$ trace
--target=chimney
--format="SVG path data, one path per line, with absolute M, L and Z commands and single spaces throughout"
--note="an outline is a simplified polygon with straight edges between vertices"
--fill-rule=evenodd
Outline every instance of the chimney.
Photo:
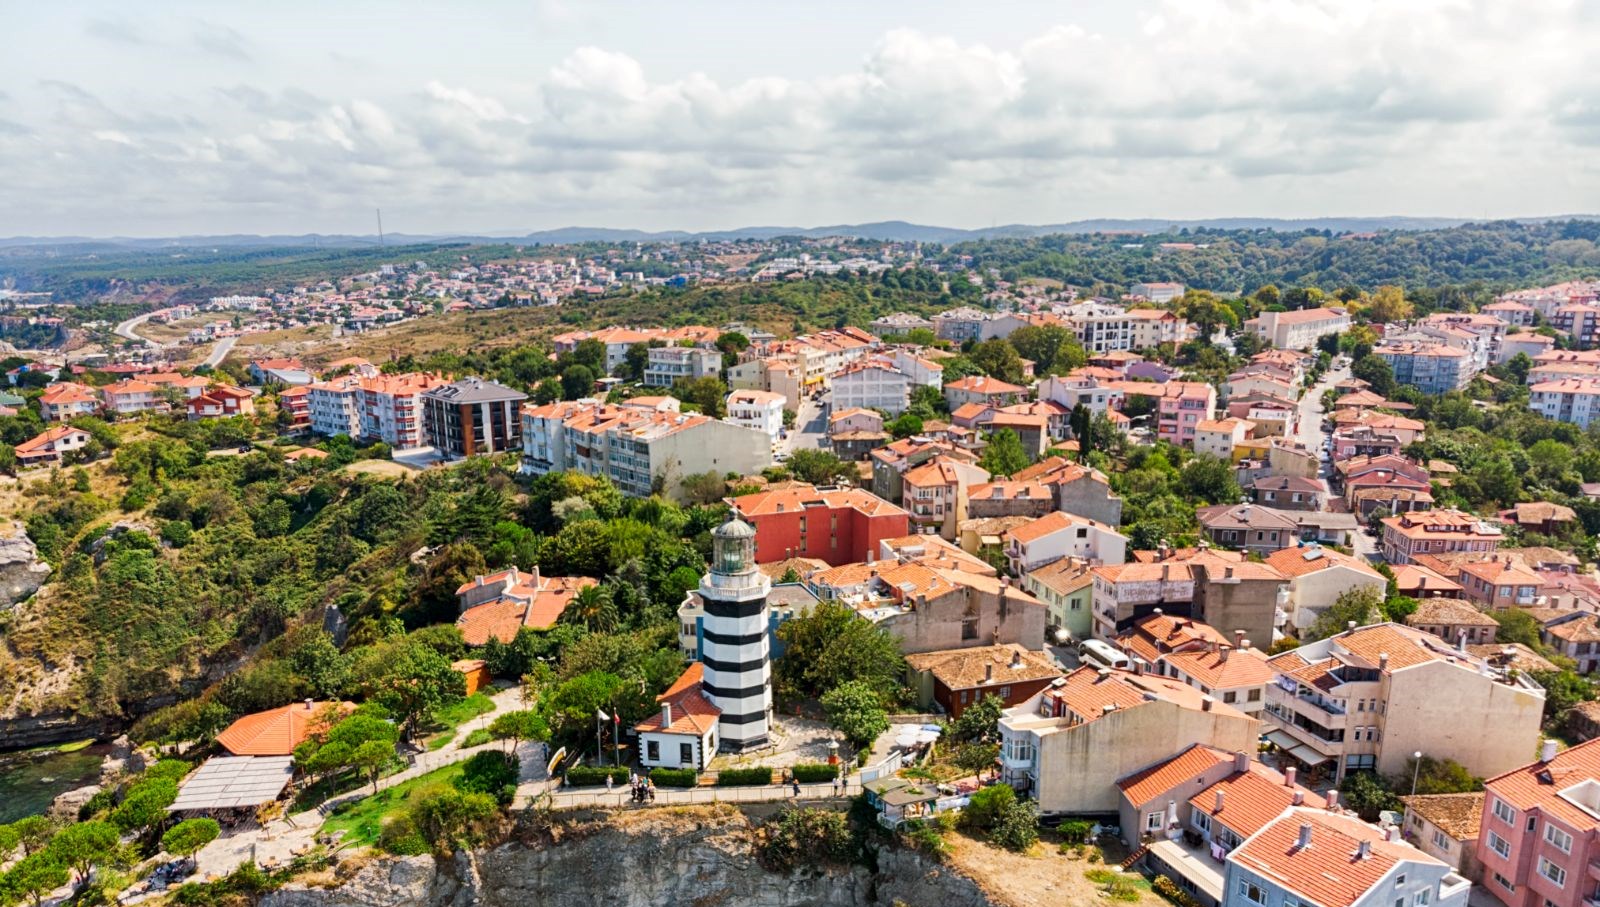
M 1234 574 L 1234 567 L 1230 565 L 1225 567 L 1225 572 L 1224 579 L 1232 579 Z
M 1358 624 L 1355 620 L 1347 621 L 1347 632 L 1353 632 L 1356 628 Z
M 304 701 L 305 708 L 309 711 L 312 710 L 314 701 L 313 699 L 308 697 Z
M 1338 809 L 1338 798 L 1339 794 L 1337 788 L 1332 788 L 1324 794 L 1327 806 L 1330 811 Z
M 1218 789 L 1215 793 L 1215 800 L 1213 813 L 1221 813 L 1224 807 L 1225 795 L 1224 790 Z
M 1304 801 L 1304 795 L 1302 791 L 1296 790 L 1292 794 L 1292 805 L 1297 806 L 1303 805 Z
M 1371 842 L 1368 840 L 1362 840 L 1358 843 L 1358 847 L 1355 856 L 1356 860 L 1365 860 L 1370 858 L 1371 854 Z M 1304 827 L 1309 828 L 1309 826 Z
M 1202 710 L 1206 712 L 1211 712 L 1215 701 L 1209 696 L 1202 697 Z
M 1232 649 L 1228 646 L 1219 646 L 1219 662 L 1226 662 Z
M 1310 823 L 1301 823 L 1296 848 L 1301 850 L 1308 849 L 1312 844 L 1312 832 L 1313 828 Z
M 1390 658 L 1390 654 L 1385 652 L 1379 654 L 1379 671 L 1387 671 Z
M 671 702 L 663 702 L 661 708 L 661 717 L 663 729 L 669 728 L 673 724 L 672 707 Z
M 1540 763 L 1547 763 L 1553 760 L 1557 754 L 1558 748 L 1557 740 L 1551 739 L 1546 739 L 1541 742 L 1540 759 Z
M 1458 630 L 1457 637 L 1457 643 L 1456 647 L 1458 651 L 1466 651 L 1467 639 L 1467 632 L 1464 630 Z
M 993 681 L 993 663 L 990 662 L 985 664 L 985 676 L 984 681 L 986 685 Z
M 1248 753 L 1242 751 L 1233 753 L 1233 770 L 1237 773 L 1242 773 L 1248 771 L 1249 767 L 1250 758 Z
M 1289 766 L 1284 771 L 1284 783 L 1286 787 L 1292 788 L 1296 785 L 1297 768 L 1293 766 Z

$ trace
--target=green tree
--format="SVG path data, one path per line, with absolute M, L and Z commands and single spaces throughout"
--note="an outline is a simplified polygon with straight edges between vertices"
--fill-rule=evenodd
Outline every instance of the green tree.
M 1382 357 L 1369 353 L 1353 362 L 1351 369 L 1352 376 L 1367 382 L 1373 392 L 1385 397 L 1391 396 L 1396 388 L 1392 367 Z
M 492 739 L 510 741 L 510 751 L 515 752 L 521 741 L 528 740 L 548 740 L 550 731 L 546 721 L 534 710 L 521 710 L 499 714 L 487 728 Z
M 967 358 L 985 374 L 998 380 L 1014 384 L 1020 384 L 1025 380 L 1021 358 L 1016 349 L 1004 339 L 992 339 L 976 343 L 967 354 Z
M 1026 468 L 1031 461 L 1017 434 L 1009 428 L 1002 428 L 986 436 L 987 445 L 979 462 L 981 467 L 995 476 L 1010 476 Z
M 672 394 L 684 402 L 694 404 L 702 414 L 715 418 L 721 418 L 726 415 L 726 400 L 728 389 L 725 383 L 717 378 L 708 376 L 694 379 L 678 379 L 672 389 Z
M 54 836 L 44 853 L 52 854 L 60 863 L 73 871 L 79 883 L 87 878 L 94 865 L 112 860 L 119 844 L 119 834 L 116 826 L 104 821 L 94 820 L 67 826 Z
M 1546 726 L 1554 729 L 1564 720 L 1568 711 L 1580 704 L 1596 699 L 1596 690 L 1592 680 L 1569 669 L 1531 672 L 1532 678 L 1546 689 L 1543 716 Z
M 885 429 L 896 439 L 901 439 L 922 433 L 924 425 L 923 419 L 908 411 L 903 413 L 893 420 L 885 424 Z
M 999 696 L 987 695 L 965 708 L 958 717 L 948 723 L 945 736 L 947 741 L 955 743 L 993 740 L 998 738 L 998 723 L 1005 707 L 1004 700 Z
M 1306 642 L 1324 639 L 1345 631 L 1350 621 L 1361 627 L 1382 621 L 1382 598 L 1379 593 L 1369 587 L 1350 588 L 1342 593 L 1326 611 L 1319 615 L 1303 636 Z
M 484 793 L 466 792 L 449 786 L 423 792 L 414 798 L 408 812 L 409 818 L 419 833 L 438 851 L 448 853 L 462 847 L 473 847 L 486 841 L 499 813 L 499 808 L 493 796 Z
M 162 849 L 171 854 L 182 857 L 190 856 L 218 837 L 221 829 L 216 821 L 208 818 L 192 818 L 180 822 L 167 831 L 162 838 Z
M 11 867 L 0 879 L 0 901 L 10 903 L 25 898 L 37 907 L 45 896 L 69 882 L 68 868 L 55 853 L 48 851 L 39 851 L 26 856 Z
M 57 831 L 55 825 L 46 816 L 35 816 L 23 817 L 7 826 L 16 836 L 14 847 L 20 846 L 25 856 L 37 852 L 46 846 Z
M 1190 289 L 1176 302 L 1175 310 L 1178 315 L 1197 327 L 1200 339 L 1209 341 L 1219 327 L 1237 328 L 1235 312 L 1210 291 Z
M 572 400 L 578 399 L 588 396 L 594 392 L 596 379 L 596 372 L 587 366 L 580 364 L 573 364 L 564 369 L 560 377 L 563 399 Z
M 382 706 L 399 721 L 406 739 L 413 738 L 419 722 L 430 717 L 435 710 L 463 697 L 465 689 L 464 677 L 451 667 L 451 662 L 431 647 L 407 640 L 384 654 L 384 662 L 377 666 L 367 665 L 373 672 L 361 681 L 370 698 Z
M 1025 853 L 1037 843 L 1039 838 L 1037 806 L 1033 801 L 1014 801 L 1002 808 L 988 838 L 990 843 L 1018 853 Z
M 777 681 L 791 694 L 818 697 L 845 680 L 861 681 L 875 690 L 881 700 L 888 700 L 900 687 L 906 674 L 897 639 L 885 629 L 860 617 L 852 607 L 840 602 L 825 600 L 818 603 L 809 614 L 783 622 L 777 632 L 786 649 L 775 665 Z
M 133 833 L 161 825 L 167 818 L 167 808 L 177 799 L 178 785 L 173 779 L 159 778 L 142 778 L 128 789 L 122 801 L 110 815 L 111 822 L 124 832 Z
M 1184 466 L 1181 474 L 1183 488 L 1190 497 L 1209 504 L 1229 504 L 1238 502 L 1242 497 L 1242 491 L 1237 481 L 1235 471 L 1231 463 L 1215 456 L 1203 453 L 1197 455 Z
M 787 466 L 797 480 L 816 485 L 824 485 L 833 484 L 843 478 L 849 478 L 853 472 L 853 467 L 831 452 L 806 448 L 802 448 L 793 452 Z
M 887 713 L 882 704 L 881 696 L 867 683 L 857 680 L 848 680 L 835 686 L 821 697 L 821 702 L 828 715 L 829 722 L 857 747 L 864 748 L 872 745 L 878 736 L 886 732 L 889 726 Z
M 1514 608 L 1488 611 L 1489 616 L 1495 620 L 1499 626 L 1496 635 L 1497 640 L 1504 643 L 1520 644 L 1536 651 L 1544 648 L 1540 639 L 1540 626 L 1537 620 L 1525 611 Z
M 1383 777 L 1371 771 L 1349 771 L 1338 787 L 1343 805 L 1356 812 L 1364 820 L 1369 822 L 1376 821 L 1383 810 L 1398 811 L 1403 809 L 1403 805 Z

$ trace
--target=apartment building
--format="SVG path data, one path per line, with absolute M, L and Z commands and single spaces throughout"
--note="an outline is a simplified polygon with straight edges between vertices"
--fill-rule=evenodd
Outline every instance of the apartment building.
M 1300 539 L 1300 525 L 1293 514 L 1270 507 L 1254 504 L 1219 504 L 1200 508 L 1195 512 L 1204 533 L 1213 543 L 1227 547 L 1264 555 L 1297 545 Z
M 1587 428 L 1600 414 L 1600 376 L 1592 378 L 1566 378 L 1532 384 L 1529 389 L 1529 408 L 1547 418 Z
M 1045 604 L 1047 620 L 1047 640 L 1053 644 L 1060 644 L 1091 639 L 1093 628 L 1092 618 L 1093 596 L 1093 565 L 1087 561 L 1071 558 L 1066 558 L 1033 570 L 1021 577 L 1021 586 Z
M 361 437 L 361 379 L 353 374 L 328 381 L 312 383 L 309 387 L 308 400 L 312 432 L 330 437 L 341 435 L 356 439 Z
M 170 408 L 160 387 L 137 378 L 127 378 L 99 388 L 105 411 L 113 416 L 133 415 L 146 412 L 164 412 Z
M 949 408 L 953 411 L 967 404 L 981 404 L 997 408 L 1023 402 L 1028 396 L 1027 388 L 984 376 L 969 376 L 944 385 L 944 395 Z
M 1449 642 L 1463 643 L 1470 646 L 1492 644 L 1498 632 L 1499 623 L 1472 604 L 1456 598 L 1436 597 L 1420 599 L 1416 610 L 1406 617 L 1405 624 Z
M 735 497 L 729 501 L 740 517 L 755 528 L 755 555 L 758 563 L 770 563 L 796 557 L 815 558 L 833 566 L 875 560 L 881 541 L 906 536 L 910 531 L 908 512 L 861 489 L 840 487 L 790 486 L 786 488 Z
M 1527 327 L 1534 323 L 1535 309 L 1528 305 L 1513 301 L 1498 301 L 1481 307 L 1481 312 L 1499 320 L 1508 326 Z
M 1201 382 L 1173 381 L 1151 387 L 1158 388 L 1157 425 L 1158 438 L 1180 446 L 1193 447 L 1199 424 L 1212 420 L 1217 404 L 1216 389 L 1209 384 Z M 1131 395 L 1136 384 L 1125 386 L 1125 394 Z
M 831 380 L 832 406 L 837 409 L 859 408 L 884 411 L 892 416 L 903 412 L 909 405 L 912 382 L 906 374 L 885 362 L 870 360 L 858 363 L 833 376 Z
M 919 354 L 916 349 L 904 347 L 896 347 L 888 353 L 887 358 L 890 364 L 908 378 L 913 387 L 922 386 L 938 388 L 943 386 L 943 367 L 936 362 Z
M 277 393 L 277 407 L 289 417 L 290 431 L 302 431 L 310 428 L 309 389 L 307 385 L 287 386 Z
M 1559 751 L 1555 741 L 1543 741 L 1538 759 L 1487 779 L 1475 856 L 1483 871 L 1483 888 L 1508 907 L 1586 907 L 1600 901 L 1600 788 L 1600 738 Z
M 954 459 L 974 465 L 979 457 L 954 443 L 922 436 L 913 436 L 873 449 L 869 457 L 873 469 L 872 490 L 878 497 L 896 503 L 904 501 L 904 476 L 910 470 L 937 457 Z M 970 483 L 980 485 L 986 478 Z
M 1079 369 L 1067 375 L 1048 377 L 1039 383 L 1038 396 L 1040 400 L 1059 404 L 1069 411 L 1081 404 L 1095 415 L 1105 415 L 1121 408 L 1123 399 L 1123 382 L 1119 376 L 1098 374 L 1103 370 Z
M 756 390 L 736 390 L 729 393 L 725 401 L 727 413 L 726 421 L 732 424 L 762 431 L 775 441 L 783 431 L 785 400 L 781 394 Z
M 948 456 L 938 456 L 906 471 L 901 478 L 903 504 L 910 513 L 912 523 L 919 531 L 935 533 L 947 540 L 955 540 L 960 521 L 968 519 L 967 507 L 969 488 L 989 482 L 991 475 L 976 464 Z
M 1567 333 L 1580 349 L 1591 349 L 1600 344 L 1600 307 L 1590 304 L 1570 304 L 1561 306 L 1555 310 L 1551 323 L 1557 330 Z
M 360 380 L 359 408 L 360 418 L 360 436 L 381 441 L 396 450 L 405 450 L 424 446 L 429 442 L 424 420 L 423 394 L 448 382 L 443 376 L 425 373 L 367 376 Z
M 1078 668 L 1055 685 L 1022 704 L 1005 711 L 1000 721 L 1002 779 L 1035 801 L 1044 815 L 1115 813 L 1120 805 L 1118 781 L 1196 743 L 1229 752 L 1253 752 L 1262 723 L 1176 679 L 1123 671 Z
M 722 353 L 715 348 L 672 346 L 648 348 L 646 365 L 642 377 L 642 383 L 647 386 L 658 387 L 670 387 L 680 380 L 693 380 L 708 377 L 720 377 L 722 370 Z
M 1060 511 L 1053 511 L 1028 523 L 1015 527 L 1004 534 L 1004 551 L 1013 574 L 1020 575 L 1068 557 L 1104 564 L 1121 564 L 1126 560 L 1127 538 L 1111 527 L 1093 520 Z
M 1263 312 L 1259 316 L 1244 323 L 1244 329 L 1251 331 L 1268 344 L 1278 349 L 1311 350 L 1322 336 L 1341 334 L 1351 326 L 1351 319 L 1345 310 L 1337 308 L 1316 308 L 1282 312 Z
M 557 354 L 574 352 L 580 343 L 591 339 L 605 346 L 604 362 L 607 373 L 613 373 L 625 363 L 629 349 L 637 344 L 659 343 L 668 346 L 677 346 L 685 342 L 698 346 L 708 346 L 716 342 L 722 332 L 713 328 L 701 326 L 688 326 L 679 328 L 644 328 L 610 327 L 593 331 L 575 331 L 557 335 L 551 340 Z
M 1185 287 L 1182 283 L 1172 282 L 1143 282 L 1133 284 L 1130 288 L 1130 295 L 1155 303 L 1168 303 L 1176 300 L 1185 294 Z
M 1386 591 L 1387 581 L 1363 559 L 1317 545 L 1281 549 L 1266 556 L 1265 563 L 1286 577 L 1288 593 L 1284 608 L 1288 624 L 1298 631 L 1306 630 L 1348 590 L 1367 589 L 1381 596 Z
M 474 377 L 431 388 L 422 394 L 424 423 L 432 446 L 445 458 L 455 458 L 517 450 L 522 448 L 520 406 L 528 395 L 494 382 Z
M 1392 564 L 1408 564 L 1419 554 L 1445 554 L 1463 552 L 1490 554 L 1498 549 L 1502 536 L 1500 527 L 1477 516 L 1452 509 L 1440 510 L 1412 511 L 1383 518 L 1382 549 L 1385 559 Z
M 765 432 L 699 415 L 689 415 L 631 402 L 613 406 L 586 399 L 524 408 L 519 421 L 524 471 L 535 474 L 569 470 L 608 477 L 626 495 L 643 498 L 660 491 L 679 501 L 684 499 L 683 480 L 704 473 L 754 475 L 772 464 L 771 439 Z
M 1404 625 L 1386 623 L 1352 629 L 1269 659 L 1278 681 L 1268 686 L 1266 716 L 1272 729 L 1266 739 L 1303 766 L 1341 778 L 1350 771 L 1373 770 L 1388 776 L 1403 772 L 1414 751 L 1437 759 L 1453 759 L 1478 776 L 1492 775 L 1520 762 L 1538 739 L 1545 691 L 1523 672 L 1507 671 L 1431 635 Z
M 1352 815 L 1299 806 L 1291 808 L 1227 853 L 1223 885 L 1227 904 L 1272 907 L 1309 904 L 1332 907 L 1467 907 L 1471 883 L 1443 862 Z
M 989 314 L 971 307 L 963 307 L 946 311 L 935 315 L 932 320 L 934 331 L 939 338 L 957 343 L 983 339 L 984 329 L 989 319 Z
M 1036 652 L 1045 645 L 1046 614 L 1044 604 L 1006 579 L 942 563 L 943 552 L 924 558 L 914 553 L 915 546 L 903 546 L 893 559 L 844 565 L 808 575 L 807 586 L 821 598 L 848 604 L 860 615 L 896 637 L 903 653 L 909 654 L 995 645 L 1017 645 Z
M 1138 669 L 1176 679 L 1258 718 L 1264 707 L 1265 686 L 1275 678 L 1265 656 L 1241 632 L 1232 639 L 1209 625 L 1187 617 L 1170 616 L 1158 609 L 1134 621 L 1111 641 Z
M 1398 341 L 1385 343 L 1374 348 L 1373 353 L 1391 365 L 1396 383 L 1413 386 L 1425 394 L 1439 394 L 1464 389 L 1477 372 L 1473 365 L 1473 355 L 1466 350 L 1440 343 Z
M 1237 461 L 1236 452 L 1241 444 L 1249 437 L 1253 423 L 1246 419 L 1228 418 L 1219 420 L 1203 420 L 1196 423 L 1193 444 L 1196 453 L 1210 455 L 1226 461 Z
M 934 322 L 928 319 L 906 313 L 900 312 L 878 318 L 869 323 L 871 332 L 881 337 L 909 334 L 912 330 L 935 330 Z

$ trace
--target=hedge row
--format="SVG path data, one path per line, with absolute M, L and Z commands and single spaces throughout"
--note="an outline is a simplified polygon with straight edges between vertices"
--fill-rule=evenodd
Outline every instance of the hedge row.
M 839 773 L 839 766 L 825 763 L 801 763 L 793 766 L 791 770 L 794 779 L 802 783 L 816 783 L 835 780 Z
M 611 777 L 614 784 L 627 784 L 630 770 L 625 767 L 607 767 L 573 766 L 566 772 L 566 782 L 568 786 L 595 786 L 604 784 L 607 776 Z
M 655 768 L 650 771 L 649 778 L 659 786 L 666 787 L 693 788 L 697 783 L 697 773 L 692 769 L 677 769 Z
M 771 767 L 759 766 L 750 768 L 728 769 L 720 771 L 716 780 L 717 786 L 732 786 L 765 785 L 773 783 L 773 771 Z

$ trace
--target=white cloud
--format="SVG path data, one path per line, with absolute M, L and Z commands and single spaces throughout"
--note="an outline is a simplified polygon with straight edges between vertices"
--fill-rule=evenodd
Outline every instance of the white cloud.
M 60 80 L 29 89 L 44 104 L 6 109 L 9 134 L 32 136 L 28 144 L 0 144 L 0 232 L 40 232 L 22 219 L 48 209 L 91 226 L 102 222 L 106 199 L 150 198 L 140 213 L 169 223 L 236 204 L 271 222 L 254 229 L 321 229 L 326 215 L 402 196 L 422 231 L 554 226 L 566 222 L 697 228 L 767 222 L 805 223 L 907 217 L 960 225 L 1094 216 L 1364 213 L 1541 213 L 1585 208 L 1597 181 L 1587 150 L 1600 142 L 1600 81 L 1584 58 L 1600 29 L 1596 16 L 1570 0 L 1303 0 L 1169 0 L 1146 8 L 1121 32 L 1065 21 L 1002 46 L 909 29 L 888 30 L 858 65 L 800 77 L 767 70 L 756 47 L 783 37 L 749 27 L 744 78 L 656 74 L 634 57 L 591 40 L 521 80 L 484 86 L 457 77 L 445 57 L 416 59 L 409 80 L 381 90 L 344 91 L 338 83 L 242 84 L 231 70 L 227 88 L 183 83 L 109 100 Z M 226 24 L 201 23 L 192 37 L 204 52 L 265 60 L 277 49 Z M 121 23 L 95 20 L 84 28 L 108 42 L 133 43 L 137 36 Z

